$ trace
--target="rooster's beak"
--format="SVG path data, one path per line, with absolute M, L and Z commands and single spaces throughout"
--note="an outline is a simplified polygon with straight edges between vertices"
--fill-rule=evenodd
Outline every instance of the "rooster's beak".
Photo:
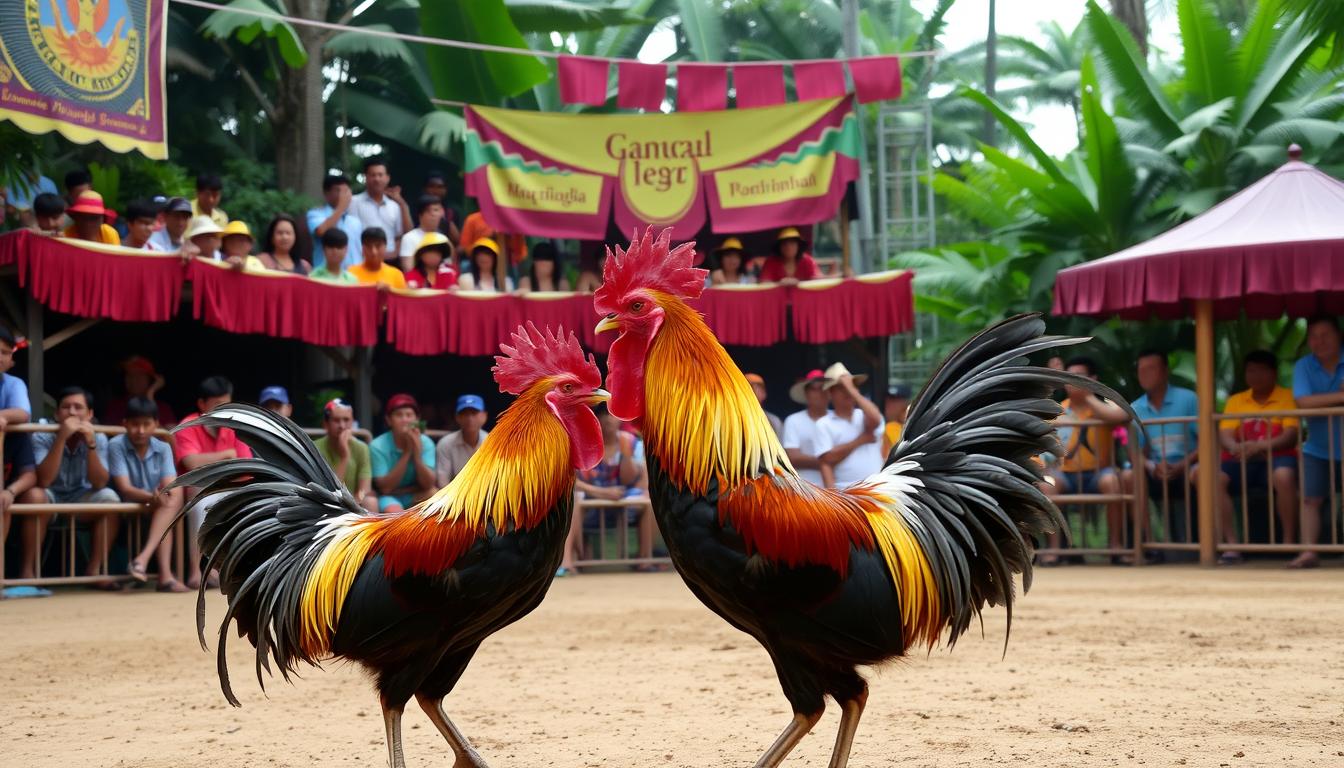
M 609 331 L 620 330 L 620 324 L 613 314 L 605 317 L 599 322 L 595 328 L 595 333 L 600 334 Z
M 605 389 L 597 388 L 590 394 L 588 402 L 593 405 L 605 402 L 609 400 L 611 396 L 611 393 Z

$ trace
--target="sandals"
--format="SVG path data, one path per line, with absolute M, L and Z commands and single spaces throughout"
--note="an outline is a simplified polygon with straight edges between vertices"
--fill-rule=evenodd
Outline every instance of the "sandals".
M 1217 564 L 1226 566 L 1243 564 L 1245 560 L 1244 556 L 1240 552 L 1228 551 L 1223 553 L 1218 557 Z
M 129 575 L 137 582 L 144 583 L 147 581 L 147 572 L 145 566 L 138 563 L 132 562 L 128 570 Z
M 1285 567 L 1289 569 L 1307 569 L 1318 568 L 1320 565 L 1319 557 L 1313 553 L 1302 553 Z
M 186 593 L 194 590 L 174 579 L 164 582 L 159 582 L 156 586 L 156 592 L 163 593 Z

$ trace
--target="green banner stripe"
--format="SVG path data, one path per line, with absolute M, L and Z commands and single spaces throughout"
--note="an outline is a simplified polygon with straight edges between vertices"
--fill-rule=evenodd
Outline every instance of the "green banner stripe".
M 840 127 L 827 127 L 818 139 L 801 144 L 796 151 L 781 155 L 773 160 L 754 163 L 747 167 L 758 168 L 774 167 L 785 164 L 796 164 L 808 157 L 830 154 L 836 152 L 854 158 L 859 157 L 861 144 L 858 124 L 853 114 L 848 114 Z
M 555 168 L 548 168 L 536 161 L 528 161 L 516 153 L 506 153 L 498 141 L 482 142 L 476 130 L 468 129 L 465 136 L 465 158 L 466 172 L 470 173 L 486 165 L 492 165 L 504 169 L 515 169 L 530 173 L 566 176 L 571 175 L 571 171 Z

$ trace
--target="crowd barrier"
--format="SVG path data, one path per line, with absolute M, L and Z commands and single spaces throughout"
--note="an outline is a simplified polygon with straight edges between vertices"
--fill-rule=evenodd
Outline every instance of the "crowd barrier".
M 652 515 L 652 501 L 646 496 L 633 497 L 617 500 L 587 499 L 581 492 L 575 491 L 574 515 L 582 519 L 588 510 L 599 510 L 597 543 L 592 557 L 575 559 L 576 567 L 596 566 L 671 565 L 669 557 L 631 557 L 629 550 L 629 521 L 624 511 L 630 509 L 638 509 L 641 515 Z M 607 510 L 617 510 L 616 519 L 617 550 L 615 558 L 606 558 Z

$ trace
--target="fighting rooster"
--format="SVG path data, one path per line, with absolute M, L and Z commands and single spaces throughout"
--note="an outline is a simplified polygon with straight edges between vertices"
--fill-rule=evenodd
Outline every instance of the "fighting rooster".
M 692 244 L 669 249 L 669 231 L 654 239 L 651 230 L 606 258 L 603 285 L 595 294 L 599 331 L 619 330 L 608 357 L 609 410 L 620 419 L 641 419 L 654 512 L 671 557 L 694 595 L 729 623 L 757 639 L 768 650 L 795 717 L 757 763 L 758 768 L 778 766 L 821 717 L 828 695 L 843 708 L 830 766 L 844 768 L 869 690 L 855 667 L 879 664 L 920 647 L 931 648 L 944 636 L 950 647 L 985 606 L 1005 605 L 1011 625 L 1014 573 L 1031 586 L 1032 538 L 1063 527 L 1060 513 L 1036 487 L 1042 475 L 1033 458 L 1058 444 L 1049 421 L 1061 411 L 1049 397 L 1053 387 L 1066 382 L 1120 400 L 1113 392 L 1081 377 L 1026 365 L 1024 355 L 1083 340 L 1043 337 L 1044 323 L 1036 316 L 1015 317 L 981 333 L 948 357 L 911 407 L 902 437 L 880 472 L 845 490 L 822 490 L 798 478 L 744 377 L 688 301 L 701 294 L 706 270 L 692 268 Z
M 219 630 L 218 671 L 224 696 L 237 707 L 226 668 L 225 643 L 231 619 L 255 646 L 257 681 L 272 662 L 287 681 L 299 663 L 338 658 L 359 662 L 372 673 L 381 700 L 391 767 L 404 768 L 399 720 L 412 695 L 454 750 L 456 768 L 479 768 L 485 763 L 446 715 L 442 704 L 484 639 L 532 611 L 542 601 L 560 561 L 571 518 L 575 469 L 592 468 L 602 457 L 601 429 L 590 405 L 606 399 L 599 370 L 572 335 L 543 333 L 530 324 L 513 335 L 513 346 L 504 346 L 492 371 L 502 390 L 519 396 L 501 415 L 489 438 L 450 484 L 419 506 L 393 515 L 369 515 L 351 497 L 304 433 L 288 421 L 246 404 L 222 406 L 193 423 L 236 429 L 257 456 L 204 466 L 181 477 L 177 484 L 198 487 L 211 506 L 199 533 L 202 555 L 216 569 L 229 604 Z M 204 588 L 197 606 L 198 631 L 204 648 Z

